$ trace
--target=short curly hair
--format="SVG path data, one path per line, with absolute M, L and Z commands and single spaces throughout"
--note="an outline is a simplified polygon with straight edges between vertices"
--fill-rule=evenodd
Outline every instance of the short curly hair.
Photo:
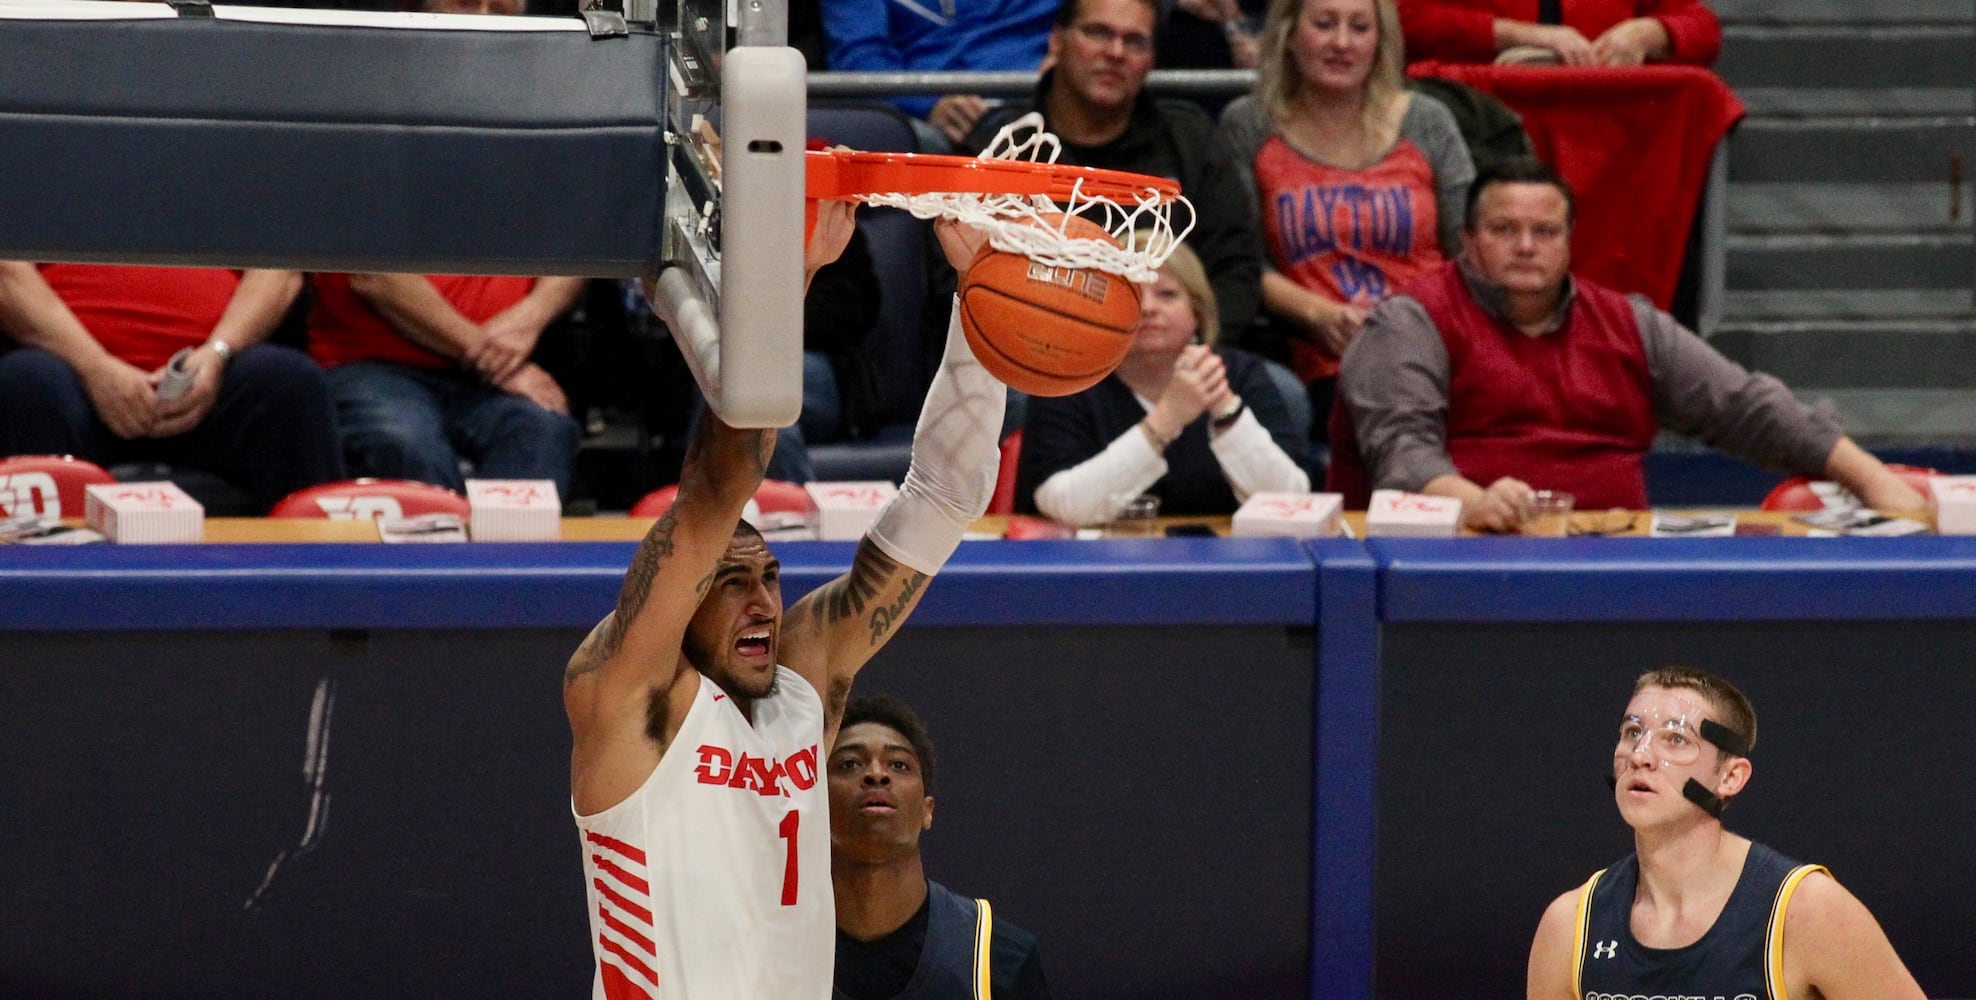
M 847 707 L 838 730 L 839 736 L 854 725 L 870 722 L 888 727 L 905 737 L 918 759 L 921 779 L 925 794 L 932 796 L 935 782 L 936 760 L 933 743 L 924 724 L 913 710 L 900 699 L 883 694 L 854 699 Z

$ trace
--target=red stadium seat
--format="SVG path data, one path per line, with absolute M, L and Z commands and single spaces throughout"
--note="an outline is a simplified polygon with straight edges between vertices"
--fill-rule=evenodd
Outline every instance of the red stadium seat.
M 1824 508 L 1824 503 L 1812 485 L 1812 481 L 1804 477 L 1791 477 L 1778 484 L 1761 502 L 1760 509 L 1766 511 L 1816 511 Z M 1929 479 L 1940 474 L 1936 469 L 1890 463 L 1888 469 L 1898 475 L 1925 498 L 1930 495 Z
M 1000 462 L 995 487 L 986 511 L 990 515 L 1013 515 L 1015 507 L 1016 475 L 1022 440 L 1022 431 L 1018 428 L 1002 441 L 1000 447 Z
M 380 517 L 406 517 L 437 513 L 451 513 L 464 518 L 470 516 L 471 506 L 466 498 L 440 486 L 408 480 L 361 478 L 317 485 L 294 492 L 275 505 L 268 516 L 274 518 L 372 519 Z
M 34 515 L 46 518 L 79 518 L 85 516 L 85 489 L 88 485 L 116 483 L 116 479 L 103 468 L 91 462 L 64 455 L 28 455 L 0 458 L 0 516 L 19 516 Z
M 806 490 L 799 484 L 776 480 L 763 480 L 754 495 L 754 501 L 760 513 L 804 513 L 810 509 L 810 499 Z M 669 485 L 650 492 L 635 503 L 629 511 L 629 517 L 660 517 L 672 506 L 678 491 L 677 485 Z

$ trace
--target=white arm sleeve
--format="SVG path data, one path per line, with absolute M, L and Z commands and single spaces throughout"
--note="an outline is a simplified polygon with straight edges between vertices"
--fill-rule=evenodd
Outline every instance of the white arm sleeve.
M 942 362 L 931 384 L 914 435 L 911 463 L 898 495 L 885 506 L 866 535 L 881 550 L 900 563 L 929 575 L 937 573 L 958 546 L 970 523 L 984 514 L 994 490 L 999 460 L 999 437 L 1006 401 L 1007 388 L 980 365 L 962 334 L 956 299 Z
M 1056 472 L 1037 487 L 1034 497 L 1038 510 L 1055 521 L 1082 526 L 1103 524 L 1112 521 L 1128 502 L 1144 492 L 1168 472 L 1168 465 L 1136 424 L 1099 453 L 1073 467 Z
M 1308 473 L 1286 454 L 1256 417 L 1253 409 L 1245 409 L 1235 423 L 1225 431 L 1210 434 L 1210 446 L 1239 504 L 1245 501 L 1257 492 L 1309 492 L 1311 483 Z

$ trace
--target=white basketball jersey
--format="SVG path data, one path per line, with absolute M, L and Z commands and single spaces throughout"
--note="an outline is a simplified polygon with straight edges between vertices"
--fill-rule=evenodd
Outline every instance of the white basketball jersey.
M 822 704 L 815 690 L 797 674 L 778 665 L 775 693 L 755 703 L 752 727 L 718 686 L 705 677 L 676 737 L 644 784 L 625 801 L 593 816 L 576 816 L 582 842 L 592 944 L 597 963 L 592 997 L 602 1000 L 827 1000 L 831 995 L 835 940 L 826 790 L 821 770 Z

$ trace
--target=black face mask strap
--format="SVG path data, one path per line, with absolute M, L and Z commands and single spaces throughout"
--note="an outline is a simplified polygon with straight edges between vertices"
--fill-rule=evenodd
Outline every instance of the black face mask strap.
M 1711 816 L 1719 819 L 1728 804 L 1695 779 L 1689 778 L 1683 787 L 1683 795 Z
M 1734 756 L 1747 757 L 1750 750 L 1749 741 L 1740 734 L 1705 717 L 1700 723 L 1699 732 L 1703 738 L 1723 751 Z M 1710 815 L 1719 819 L 1729 803 L 1713 793 L 1695 779 L 1690 778 L 1683 787 L 1683 795 Z
M 1743 735 L 1720 724 L 1711 719 L 1702 718 L 1698 731 L 1702 737 L 1725 752 L 1734 756 L 1747 757 L 1751 749 L 1749 742 Z

